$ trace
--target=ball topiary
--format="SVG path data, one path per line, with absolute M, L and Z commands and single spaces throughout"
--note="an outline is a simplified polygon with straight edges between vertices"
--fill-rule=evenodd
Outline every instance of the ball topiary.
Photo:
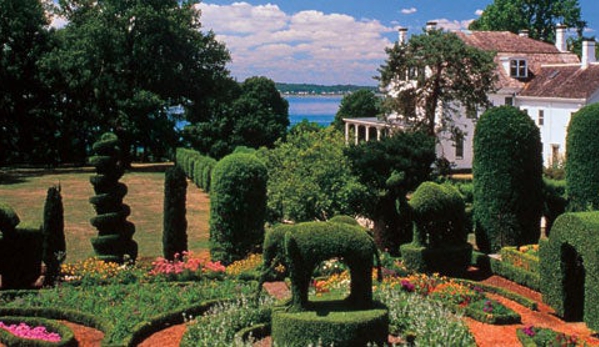
M 489 109 L 482 115 L 475 128 L 473 149 L 474 153 L 473 167 L 474 185 L 474 213 L 476 242 L 480 250 L 486 253 L 497 252 L 504 246 L 516 246 L 537 243 L 540 236 L 540 223 L 543 207 L 543 190 L 541 145 L 539 129 L 526 113 L 514 107 L 503 106 Z
M 567 187 L 567 193 L 569 200 L 568 210 L 573 211 L 584 211 L 589 208 L 594 209 L 599 209 L 599 174 L 599 158 L 596 153 L 599 145 L 599 136 L 597 136 L 597 129 L 599 129 L 599 103 L 583 107 L 573 115 L 568 126 L 566 141 L 566 152 L 567 158 L 565 166 Z
M 230 155 L 220 160 L 214 168 L 211 182 L 210 229 L 210 250 L 212 259 L 221 261 L 226 264 L 242 259 L 250 253 L 255 252 L 260 248 L 264 238 L 264 228 L 266 208 L 266 194 L 267 170 L 264 164 L 253 154 L 238 153 Z
M 99 235 L 91 240 L 95 252 L 99 258 L 106 261 L 123 262 L 126 254 L 132 261 L 136 260 L 138 245 L 132 238 L 135 231 L 134 224 L 126 220 L 130 213 L 130 207 L 122 203 L 127 191 L 127 185 L 118 182 L 125 172 L 121 159 L 121 152 L 118 137 L 111 133 L 105 133 L 92 147 L 96 155 L 90 158 L 90 163 L 96 167 L 97 175 L 91 177 L 90 181 L 94 188 L 96 195 L 90 199 L 97 213 L 96 217 L 91 218 L 90 223 L 98 229 Z

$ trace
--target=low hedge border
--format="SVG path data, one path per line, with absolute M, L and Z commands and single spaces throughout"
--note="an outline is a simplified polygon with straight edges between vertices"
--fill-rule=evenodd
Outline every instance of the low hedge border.
M 517 313 L 509 308 L 505 307 L 509 313 L 499 315 L 480 311 L 467 306 L 464 311 L 465 315 L 477 321 L 489 324 L 496 325 L 505 325 L 516 324 L 521 323 L 521 316 Z
M 0 342 L 12 347 L 75 347 L 79 345 L 75 339 L 72 329 L 56 321 L 43 318 L 35 317 L 36 318 L 13 316 L 6 317 L 0 317 L 0 321 L 8 325 L 11 324 L 15 324 L 24 323 L 33 328 L 37 326 L 44 326 L 48 332 L 58 333 L 62 340 L 58 342 L 50 342 L 41 340 L 21 338 L 4 329 L 0 329 Z
M 518 267 L 524 270 L 538 275 L 540 273 L 539 256 L 534 256 L 520 251 L 515 247 L 510 246 L 506 247 L 503 247 L 500 252 L 502 261 L 507 263 L 513 266 Z
M 514 292 L 501 288 L 473 281 L 460 279 L 455 279 L 457 282 L 469 285 L 475 287 L 480 287 L 483 291 L 500 295 L 521 305 L 529 309 L 534 311 L 538 311 L 538 306 L 537 302 Z
M 516 330 L 516 334 L 518 339 L 523 347 L 533 347 L 556 346 L 572 346 L 577 345 L 577 339 L 574 337 L 560 333 L 548 328 L 542 328 L 538 327 L 532 328 L 537 334 L 533 337 L 528 335 L 520 328 Z
M 258 340 L 267 337 L 269 334 L 270 336 L 271 328 L 270 324 L 266 323 L 261 323 L 263 324 L 259 324 L 245 328 L 237 332 L 234 337 L 234 341 L 235 345 L 242 345 L 247 342 L 251 342 L 249 338 Z
M 90 327 L 97 329 L 105 333 L 112 329 L 112 324 L 102 319 L 92 315 L 72 310 L 49 308 L 32 307 L 28 308 L 10 308 L 0 307 L 0 316 L 7 316 L 30 317 L 43 318 L 59 320 L 64 320 Z
M 540 291 L 540 284 L 541 280 L 540 278 L 540 274 L 527 271 L 519 267 L 514 266 L 504 261 L 500 261 L 496 259 L 490 258 L 490 263 L 491 269 L 493 273 L 499 275 L 536 291 Z

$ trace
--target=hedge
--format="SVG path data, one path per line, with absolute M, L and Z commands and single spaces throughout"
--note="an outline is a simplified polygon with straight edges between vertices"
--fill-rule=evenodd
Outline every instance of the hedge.
M 459 279 L 454 279 L 455 281 L 469 285 L 473 287 L 478 287 L 487 292 L 494 293 L 502 296 L 510 300 L 514 301 L 527 308 L 533 311 L 538 311 L 538 306 L 535 301 L 516 293 L 502 288 L 484 284 L 484 283 L 469 280 Z
M 513 265 L 507 262 L 494 259 L 490 258 L 491 269 L 494 274 L 499 275 L 519 284 L 539 292 L 540 288 L 541 277 L 539 273 L 535 273 Z
M 570 201 L 568 209 L 571 211 L 584 211 L 590 207 L 595 209 L 599 209 L 599 174 L 599 156 L 597 156 L 597 149 L 599 146 L 599 136 L 597 136 L 597 129 L 599 129 L 599 102 L 582 108 L 572 116 L 567 130 L 566 145 L 566 153 L 567 157 L 565 167 L 568 197 Z
M 473 169 L 474 185 L 474 213 L 476 242 L 479 249 L 486 253 L 496 253 L 504 246 L 537 243 L 540 236 L 540 222 L 543 206 L 543 195 L 541 142 L 539 128 L 525 112 L 509 105 L 488 109 L 476 124 L 473 147 L 474 153 Z
M 472 256 L 472 245 L 466 243 L 459 245 L 449 245 L 445 247 L 435 248 L 429 248 L 411 243 L 405 244 L 400 247 L 403 263 L 407 268 L 413 271 L 428 273 L 433 273 L 437 272 L 446 276 L 457 277 L 462 276 L 471 262 Z
M 182 148 L 177 148 L 176 153 L 176 165 L 182 168 L 188 178 L 193 181 L 196 186 L 202 189 L 206 192 L 210 192 L 210 180 L 212 171 L 217 162 L 216 160 L 212 158 L 194 150 Z
M 23 338 L 16 336 L 9 332 L 3 329 L 0 329 L 0 342 L 8 346 L 15 347 L 75 347 L 79 345 L 75 339 L 73 331 L 68 327 L 62 324 L 52 320 L 41 318 L 10 316 L 8 317 L 4 316 L 0 317 L 0 321 L 7 325 L 24 323 L 33 328 L 40 326 L 45 327 L 48 332 L 60 334 L 61 340 L 58 342 L 52 342 L 40 340 Z
M 541 276 L 541 291 L 545 302 L 554 309 L 558 315 L 569 320 L 582 318 L 591 330 L 599 331 L 599 254 L 597 248 L 599 244 L 599 212 L 582 212 L 580 213 L 567 213 L 560 216 L 555 223 L 548 241 L 540 242 Z M 579 310 L 584 306 L 584 311 Z
M 164 195 L 163 216 L 163 235 L 162 239 L 163 245 L 163 254 L 166 259 L 173 260 L 176 254 L 181 255 L 183 252 L 188 250 L 188 244 L 187 229 L 188 225 L 186 217 L 186 203 L 187 181 L 184 173 L 180 166 L 175 166 L 166 170 L 165 175 Z
M 545 218 L 545 234 L 549 236 L 553 224 L 557 218 L 566 211 L 568 204 L 566 189 L 566 180 L 558 180 L 544 179 L 544 187 L 543 191 L 544 197 L 544 204 L 543 215 Z

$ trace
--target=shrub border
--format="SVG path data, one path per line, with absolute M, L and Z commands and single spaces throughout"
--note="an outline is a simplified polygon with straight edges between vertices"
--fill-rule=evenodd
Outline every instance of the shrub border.
M 500 261 L 496 259 L 490 258 L 491 269 L 493 273 L 499 275 L 536 291 L 540 291 L 541 283 L 541 278 L 540 274 L 536 274 L 530 271 L 528 271 L 504 261 Z
M 461 283 L 479 287 L 485 291 L 491 293 L 500 295 L 521 305 L 529 309 L 534 311 L 538 311 L 538 305 L 536 301 L 530 299 L 519 294 L 502 288 L 473 281 L 469 280 L 459 279 L 454 279 L 459 283 Z

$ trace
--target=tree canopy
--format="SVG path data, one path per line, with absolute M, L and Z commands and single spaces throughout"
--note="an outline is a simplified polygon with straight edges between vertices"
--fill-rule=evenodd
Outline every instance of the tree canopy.
M 379 113 L 379 100 L 373 91 L 366 89 L 360 89 L 352 93 L 346 95 L 342 98 L 339 109 L 336 114 L 333 123 L 334 127 L 339 130 L 344 130 L 344 125 L 343 118 L 349 118 L 376 117 Z
M 510 31 L 516 33 L 524 29 L 529 30 L 529 34 L 532 38 L 548 42 L 555 42 L 555 31 L 557 24 L 562 24 L 571 28 L 575 28 L 580 38 L 583 34 L 584 29 L 587 23 L 581 17 L 581 9 L 578 0 L 494 0 L 494 2 L 488 5 L 485 9 L 481 17 L 470 24 L 469 29 L 476 30 Z
M 431 29 L 419 35 L 413 35 L 407 44 L 396 43 L 393 47 L 386 49 L 388 57 L 385 63 L 379 68 L 381 85 L 388 94 L 384 104 L 387 112 L 394 112 L 409 124 L 424 130 L 431 136 L 442 130 L 452 130 L 451 112 L 461 105 L 469 109 L 483 108 L 489 105 L 487 94 L 494 90 L 495 74 L 495 64 L 493 60 L 493 54 L 465 44 L 456 34 L 439 30 Z M 444 109 L 441 119 L 436 118 L 441 105 Z

